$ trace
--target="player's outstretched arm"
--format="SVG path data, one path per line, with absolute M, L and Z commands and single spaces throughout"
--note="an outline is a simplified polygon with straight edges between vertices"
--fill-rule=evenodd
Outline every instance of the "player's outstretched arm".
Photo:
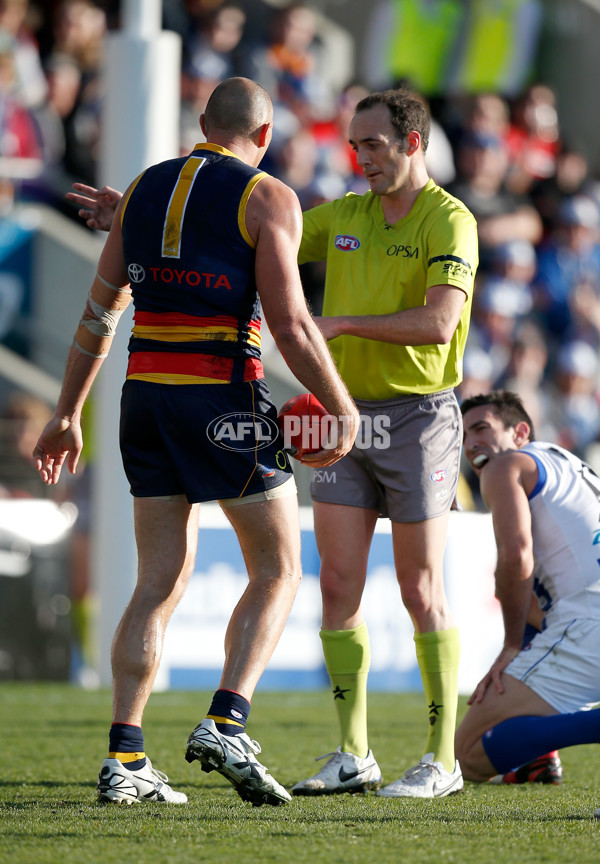
M 119 317 L 132 300 L 123 256 L 120 220 L 115 219 L 99 261 L 97 274 L 93 282 L 68 358 L 58 403 L 53 417 L 42 431 L 32 455 L 34 465 L 44 483 L 52 485 L 58 482 L 65 460 L 71 473 L 75 473 L 82 448 L 82 439 L 80 419 L 83 405 L 95 378 L 110 348 Z
M 302 228 L 302 216 L 297 196 L 289 187 L 272 177 L 266 177 L 258 183 L 249 199 L 246 215 L 247 228 L 256 245 L 256 282 L 266 320 L 284 360 L 301 383 L 318 398 L 329 414 L 345 420 L 337 424 L 337 441 L 334 447 L 311 455 L 309 460 L 313 466 L 325 466 L 334 462 L 351 449 L 358 429 L 359 416 L 355 405 L 338 373 L 328 348 L 308 309 L 300 281 L 297 260 Z
M 98 230 L 109 231 L 111 227 L 116 208 L 123 194 L 109 186 L 105 186 L 100 189 L 76 182 L 72 184 L 75 192 L 67 192 L 64 198 L 80 206 L 78 215 L 90 228 Z

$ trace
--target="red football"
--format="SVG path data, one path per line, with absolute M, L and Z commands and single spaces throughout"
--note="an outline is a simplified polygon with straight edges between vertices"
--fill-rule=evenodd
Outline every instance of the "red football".
M 284 437 L 284 448 L 297 458 L 305 454 L 315 452 L 322 449 L 323 443 L 328 437 L 329 426 L 328 422 L 322 422 L 322 418 L 329 416 L 326 410 L 316 397 L 310 393 L 303 393 L 288 400 L 281 408 L 278 415 L 279 424 Z

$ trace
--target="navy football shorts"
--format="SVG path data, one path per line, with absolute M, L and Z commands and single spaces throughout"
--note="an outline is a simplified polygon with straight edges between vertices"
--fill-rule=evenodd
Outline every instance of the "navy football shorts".
M 121 400 L 120 444 L 124 467 L 134 497 L 164 497 L 184 494 L 190 503 L 245 497 L 273 489 L 288 481 L 293 473 L 277 423 L 277 412 L 264 379 L 241 383 L 176 385 L 129 380 L 124 383 Z

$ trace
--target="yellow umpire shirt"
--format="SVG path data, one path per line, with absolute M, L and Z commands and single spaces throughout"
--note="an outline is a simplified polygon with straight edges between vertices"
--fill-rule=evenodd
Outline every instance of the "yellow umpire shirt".
M 458 325 L 449 345 L 403 346 L 351 336 L 340 336 L 329 343 L 335 362 L 352 396 L 359 399 L 380 401 L 411 393 L 428 394 L 457 386 L 462 379 L 462 359 L 468 332 L 475 272 L 478 264 L 477 226 L 474 217 L 462 203 L 430 180 L 419 195 L 408 215 L 391 226 L 386 223 L 379 197 L 368 192 L 361 196 L 351 193 L 340 199 L 320 205 L 304 213 L 303 235 L 298 263 L 327 259 L 323 315 L 384 315 L 426 304 L 427 288 L 446 284 L 463 290 L 467 298 Z

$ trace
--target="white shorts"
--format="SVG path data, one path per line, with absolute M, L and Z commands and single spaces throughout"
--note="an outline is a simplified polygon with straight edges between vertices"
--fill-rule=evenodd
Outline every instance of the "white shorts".
M 568 622 L 551 623 L 543 632 L 536 634 L 532 641 L 508 666 L 505 671 L 528 686 L 559 713 L 568 713 L 592 708 L 600 702 L 600 621 L 581 617 Z

